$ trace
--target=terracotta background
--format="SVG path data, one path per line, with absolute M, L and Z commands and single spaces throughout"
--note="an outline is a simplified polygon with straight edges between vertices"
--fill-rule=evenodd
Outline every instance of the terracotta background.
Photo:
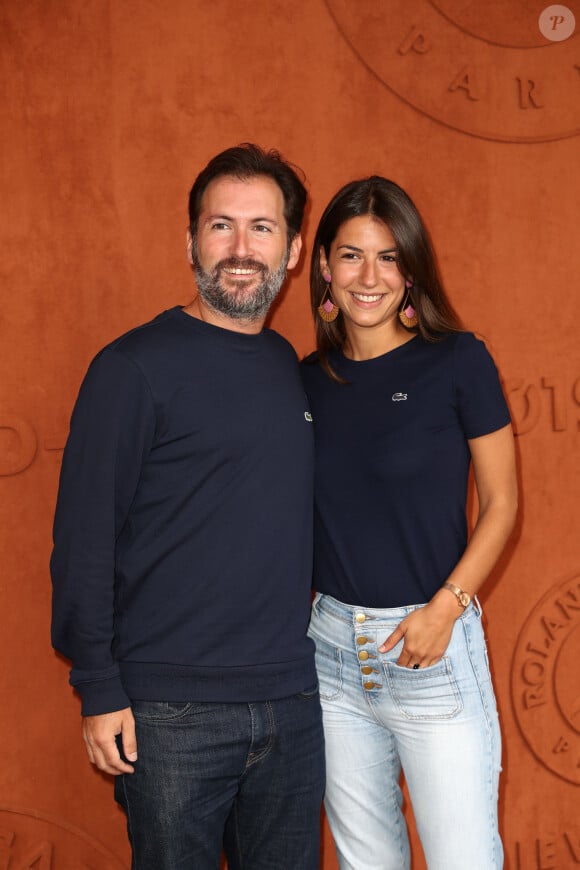
M 450 294 L 468 326 L 483 333 L 505 380 L 517 428 L 523 510 L 515 541 L 482 595 L 505 740 L 501 812 L 507 866 L 513 870 L 559 870 L 580 866 L 580 557 L 578 549 L 580 374 L 578 335 L 580 153 L 580 37 L 548 42 L 537 30 L 543 3 L 512 0 L 466 4 L 452 1 L 268 0 L 260 4 L 220 0 L 3 0 L 0 6 L 2 148 L 0 206 L 2 304 L 0 310 L 0 608 L 1 628 L 0 801 L 0 869 L 115 870 L 129 866 L 123 818 L 113 803 L 111 782 L 90 768 L 79 736 L 79 704 L 67 685 L 68 666 L 50 650 L 48 563 L 53 506 L 67 421 L 81 379 L 93 354 L 110 339 L 172 305 L 190 301 L 193 283 L 185 258 L 186 198 L 195 174 L 216 151 L 245 140 L 276 147 L 305 170 L 312 199 L 304 238 L 309 245 L 321 210 L 332 193 L 347 180 L 377 171 L 403 184 L 419 204 L 432 231 Z M 272 321 L 302 355 L 313 347 L 313 334 L 307 304 L 307 267 L 304 259 Z M 323 867 L 336 868 L 331 840 L 325 832 Z M 567 0 L 580 27 L 580 4 Z M 415 869 L 425 866 L 415 842 Z

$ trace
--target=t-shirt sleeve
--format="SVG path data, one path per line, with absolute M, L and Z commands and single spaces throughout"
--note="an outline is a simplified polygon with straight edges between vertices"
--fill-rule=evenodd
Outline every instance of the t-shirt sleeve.
M 71 683 L 82 695 L 84 716 L 128 707 L 129 701 L 123 690 L 113 652 L 115 577 L 115 541 L 125 522 L 138 482 L 143 461 L 151 446 L 155 419 L 152 397 L 140 370 L 120 353 L 106 348 L 92 363 L 84 380 L 72 415 L 70 432 L 63 458 L 54 527 L 51 566 L 53 589 L 52 641 L 55 648 L 72 660 Z
M 468 332 L 457 336 L 454 357 L 454 370 L 455 388 L 458 411 L 466 438 L 470 439 L 488 434 L 506 426 L 510 421 L 510 416 L 495 364 L 484 343 Z

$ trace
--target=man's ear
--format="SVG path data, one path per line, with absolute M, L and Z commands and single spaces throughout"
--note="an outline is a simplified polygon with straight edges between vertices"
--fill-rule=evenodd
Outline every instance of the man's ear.
M 292 269 L 297 265 L 302 247 L 302 238 L 300 234 L 296 234 L 293 238 L 290 244 L 290 252 L 287 267 L 288 271 Z
M 194 266 L 193 259 L 193 238 L 189 227 L 186 232 L 186 244 L 187 258 L 190 265 Z

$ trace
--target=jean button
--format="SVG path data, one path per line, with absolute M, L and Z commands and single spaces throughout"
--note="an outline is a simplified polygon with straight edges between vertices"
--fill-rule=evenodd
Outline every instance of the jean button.
M 366 617 L 364 613 L 358 612 L 355 616 L 355 621 L 360 624 L 364 623 L 366 621 Z
M 359 651 L 358 656 L 359 660 L 364 661 L 366 661 L 369 657 L 369 653 L 365 651 Z
M 363 683 L 363 686 L 365 690 L 371 690 L 376 687 L 376 683 L 372 681 L 368 681 Z
M 366 644 L 369 640 L 366 636 L 362 635 L 356 638 L 356 642 L 358 645 L 362 645 Z
M 368 675 L 372 673 L 373 672 L 373 668 L 369 666 L 364 666 L 361 668 L 361 672 L 366 675 Z

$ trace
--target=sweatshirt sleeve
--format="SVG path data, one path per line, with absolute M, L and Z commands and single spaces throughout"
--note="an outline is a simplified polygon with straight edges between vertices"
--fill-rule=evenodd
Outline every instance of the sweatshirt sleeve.
M 140 369 L 129 359 L 113 348 L 107 348 L 94 359 L 84 380 L 72 415 L 69 435 L 63 456 L 53 535 L 54 545 L 51 560 L 53 592 L 52 641 L 54 647 L 72 661 L 70 681 L 82 697 L 82 715 L 93 715 L 123 709 L 130 703 L 122 685 L 113 652 L 115 594 L 115 542 L 125 522 L 136 491 L 143 463 L 151 447 L 155 428 L 154 405 L 148 384 Z

